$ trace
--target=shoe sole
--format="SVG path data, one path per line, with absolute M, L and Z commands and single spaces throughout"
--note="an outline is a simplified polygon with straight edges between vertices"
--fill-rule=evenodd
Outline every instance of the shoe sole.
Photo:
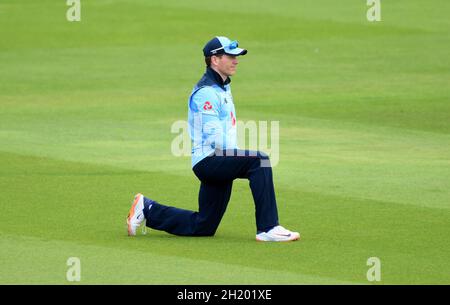
M 130 236 L 134 236 L 137 235 L 132 233 L 130 218 L 131 219 L 132 219 L 135 213 L 135 210 L 136 206 L 138 203 L 142 194 L 139 194 L 135 196 L 135 199 L 130 209 L 129 213 L 127 217 L 128 235 Z

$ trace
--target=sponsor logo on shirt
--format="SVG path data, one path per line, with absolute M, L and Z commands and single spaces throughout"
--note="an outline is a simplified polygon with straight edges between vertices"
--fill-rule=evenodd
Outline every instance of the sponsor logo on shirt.
M 203 109 L 207 111 L 207 110 L 211 110 L 212 108 L 212 106 L 210 102 L 208 101 L 207 100 L 204 104 Z

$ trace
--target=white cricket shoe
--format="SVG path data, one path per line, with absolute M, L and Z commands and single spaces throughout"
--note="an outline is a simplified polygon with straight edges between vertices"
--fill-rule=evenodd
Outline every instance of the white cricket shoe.
M 128 233 L 129 236 L 135 236 L 137 228 L 140 226 L 145 219 L 143 211 L 144 207 L 144 196 L 140 193 L 135 196 L 134 201 L 130 209 L 129 213 L 127 217 Z
M 259 241 L 272 241 L 277 242 L 294 241 L 300 239 L 300 233 L 290 231 L 281 226 L 278 225 L 273 228 L 267 232 L 263 232 L 256 235 L 256 240 Z

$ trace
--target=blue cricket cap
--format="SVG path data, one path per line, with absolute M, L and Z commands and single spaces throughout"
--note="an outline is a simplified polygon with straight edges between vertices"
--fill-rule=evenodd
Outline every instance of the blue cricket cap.
M 248 54 L 246 49 L 238 48 L 238 43 L 236 40 L 232 41 L 228 38 L 223 36 L 216 36 L 208 42 L 203 49 L 204 57 L 208 57 L 213 55 L 226 54 L 237 56 Z

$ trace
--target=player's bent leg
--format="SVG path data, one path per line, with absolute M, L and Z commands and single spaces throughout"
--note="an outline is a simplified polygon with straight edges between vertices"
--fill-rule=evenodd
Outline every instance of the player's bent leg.
M 257 230 L 261 232 L 266 232 L 279 224 L 278 217 L 277 203 L 275 193 L 272 172 L 269 157 L 265 154 L 261 152 L 257 152 L 257 157 L 253 158 L 249 160 L 250 166 L 243 176 L 245 178 L 249 180 L 249 184 L 254 201 Z
M 272 241 L 276 242 L 291 241 L 295 241 L 300 239 L 300 233 L 288 230 L 278 224 L 278 220 L 277 205 L 276 201 L 271 167 L 269 157 L 265 153 L 257 151 L 256 153 L 259 160 L 253 162 L 251 167 L 248 172 L 247 177 L 250 181 L 250 185 L 255 204 L 256 214 L 257 230 L 256 241 Z
M 232 181 L 218 183 L 202 181 L 199 192 L 199 211 L 196 218 L 194 231 L 196 235 L 203 236 L 210 236 L 214 235 L 222 219 L 227 207 L 231 195 L 232 187 Z
M 150 201 L 152 202 L 150 210 L 145 209 L 144 213 L 146 220 L 146 226 L 153 229 L 167 232 L 168 233 L 181 236 L 195 236 L 194 228 L 194 224 L 196 220 L 198 212 L 187 210 L 161 204 L 155 201 Z
M 219 225 L 227 206 L 231 193 L 232 185 L 232 181 L 224 183 L 212 183 L 202 182 L 200 187 L 199 196 L 199 211 L 197 212 L 166 206 L 145 197 L 141 193 L 136 196 L 127 218 L 128 230 L 130 236 L 136 235 L 136 230 L 145 219 L 147 227 L 158 230 L 165 231 L 171 234 L 182 236 L 213 236 Z

